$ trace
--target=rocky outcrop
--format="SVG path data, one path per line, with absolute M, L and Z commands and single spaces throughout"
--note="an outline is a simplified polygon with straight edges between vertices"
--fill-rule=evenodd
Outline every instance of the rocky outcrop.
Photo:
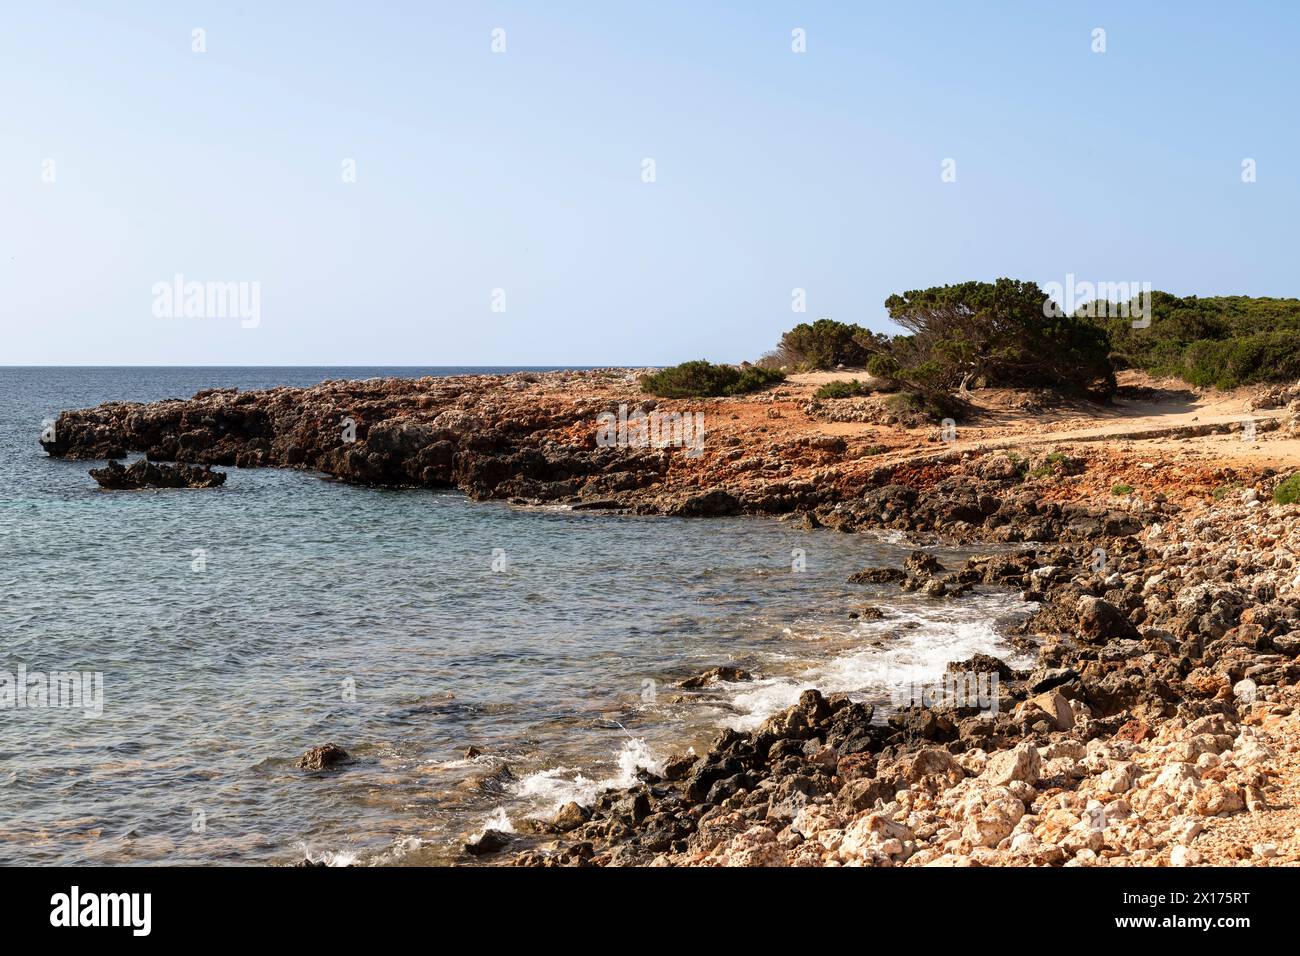
M 351 756 L 343 748 L 333 743 L 329 743 L 309 750 L 300 757 L 296 764 L 299 769 L 314 771 L 320 771 L 330 769 L 349 760 Z
M 688 689 L 696 689 L 706 687 L 719 682 L 743 682 L 753 680 L 753 675 L 739 667 L 728 665 L 721 665 L 709 669 L 697 675 L 678 681 L 676 686 Z
M 221 486 L 227 478 L 225 473 L 213 471 L 210 467 L 158 464 L 142 459 L 125 467 L 111 459 L 104 468 L 92 469 L 88 472 L 102 488 L 113 490 L 135 490 L 155 488 L 211 488 Z
M 1022 485 L 1026 473 L 1006 456 L 971 453 L 933 456 L 924 463 L 876 464 L 873 444 L 814 432 L 809 421 L 768 417 L 778 397 L 776 393 L 723 399 L 648 401 L 639 389 L 636 369 L 596 371 L 327 382 L 309 388 L 209 389 L 190 397 L 146 404 L 116 403 L 61 414 L 43 446 L 53 458 L 119 458 L 138 451 L 151 461 L 216 466 L 309 468 L 351 483 L 396 487 L 457 488 L 474 498 L 691 517 L 714 517 L 737 514 L 803 515 L 807 523 L 848 531 L 882 528 L 951 540 L 1038 541 L 1080 540 L 1138 531 L 1146 514 L 1092 503 L 1055 503 Z M 601 431 L 600 422 L 630 410 L 641 415 L 704 416 L 703 443 L 696 448 L 673 442 L 671 427 L 642 443 L 636 434 Z

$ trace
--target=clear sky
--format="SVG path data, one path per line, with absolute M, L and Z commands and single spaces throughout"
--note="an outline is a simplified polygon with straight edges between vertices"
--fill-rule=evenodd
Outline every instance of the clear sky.
M 663 364 L 701 357 L 727 362 L 757 357 L 794 323 L 823 316 L 888 329 L 882 302 L 892 292 L 969 279 L 1144 281 L 1176 294 L 1300 295 L 1297 222 L 1300 211 L 1300 4 L 1289 2 L 595 2 L 62 2 L 4 3 L 0 47 L 0 364 Z M 259 318 L 156 316 L 156 283 L 185 281 L 258 283 Z M 794 288 L 806 289 L 807 313 L 791 311 Z M 791 50 L 794 29 L 806 30 L 806 53 Z M 1256 182 L 1241 181 L 1245 158 L 1256 161 Z M 943 160 L 955 159 L 955 182 L 943 182 Z M 1105 53 L 1094 53 L 1094 29 L 1105 29 Z M 492 52 L 495 28 L 504 29 L 505 52 Z M 643 182 L 644 159 L 654 160 L 655 182 Z M 344 182 L 344 160 L 355 159 L 355 182 Z M 194 52 L 194 29 L 203 29 L 206 52 Z

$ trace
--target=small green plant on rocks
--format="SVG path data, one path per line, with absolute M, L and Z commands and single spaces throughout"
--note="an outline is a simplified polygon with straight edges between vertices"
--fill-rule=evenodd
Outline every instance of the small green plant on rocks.
M 1273 493 L 1273 498 L 1276 503 L 1283 504 L 1291 504 L 1300 503 L 1300 472 L 1296 472 L 1284 480 L 1275 487 Z
M 871 394 L 872 388 L 856 379 L 850 380 L 836 380 L 828 382 L 819 387 L 814 394 L 814 398 L 819 400 L 857 397 Z

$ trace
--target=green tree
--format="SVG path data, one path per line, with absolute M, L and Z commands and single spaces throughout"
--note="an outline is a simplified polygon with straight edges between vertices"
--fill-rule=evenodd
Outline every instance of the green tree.
M 1068 391 L 1108 394 L 1116 387 L 1109 357 L 1110 345 L 1106 330 L 1074 316 L 1055 315 L 1047 295 L 1034 283 L 1000 277 L 996 282 L 968 282 L 891 295 L 885 304 L 891 318 L 909 332 L 881 345 L 878 336 L 858 343 L 893 359 L 899 367 L 895 377 L 925 394 L 964 393 L 974 383 L 993 386 L 1050 387 Z
M 776 352 L 789 363 L 813 369 L 830 369 L 842 365 L 858 367 L 866 362 L 870 353 L 859 341 L 860 337 L 872 335 L 868 330 L 855 324 L 848 324 L 829 319 L 819 319 L 812 323 L 801 323 L 783 335 Z

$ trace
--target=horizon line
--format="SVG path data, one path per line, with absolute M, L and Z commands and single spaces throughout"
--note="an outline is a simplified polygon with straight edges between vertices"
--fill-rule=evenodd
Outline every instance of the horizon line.
M 665 367 L 655 364 L 634 363 L 590 364 L 549 364 L 529 365 L 509 363 L 484 364 L 478 363 L 466 363 L 439 365 L 433 364 L 422 365 L 377 363 L 349 364 L 333 363 L 293 364 L 223 364 L 219 365 L 142 363 L 134 364 L 105 364 L 85 363 L 63 364 L 14 364 L 0 363 L 0 368 L 28 369 L 123 368 L 184 368 L 207 369 L 282 368 L 380 368 L 413 369 L 498 368 L 511 368 L 523 370 L 592 370 L 608 368 L 640 368 Z

